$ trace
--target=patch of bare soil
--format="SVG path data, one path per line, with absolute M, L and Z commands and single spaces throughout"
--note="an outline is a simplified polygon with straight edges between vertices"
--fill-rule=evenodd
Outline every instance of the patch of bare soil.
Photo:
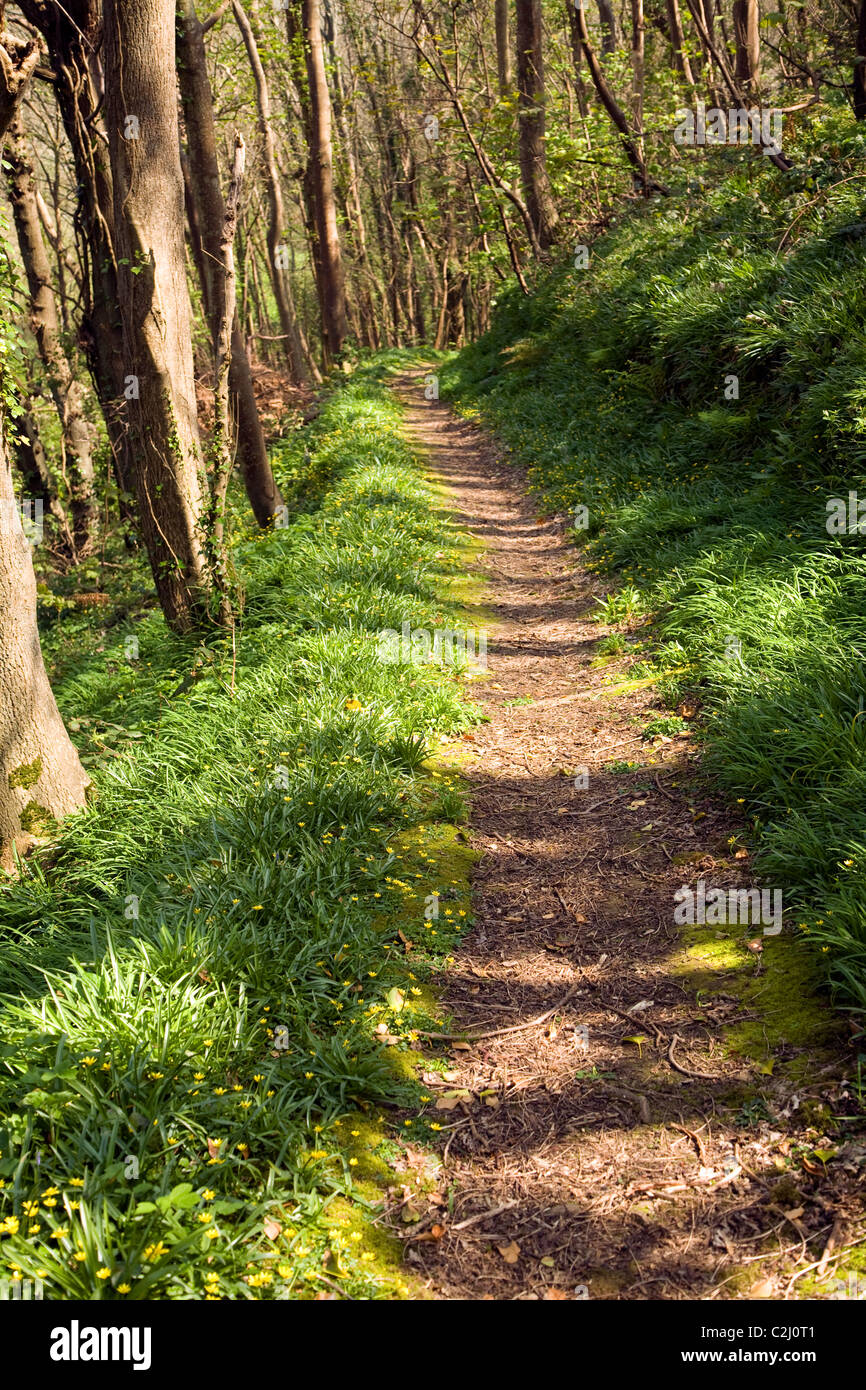
M 598 588 L 555 520 L 540 519 L 519 469 L 502 461 L 487 436 L 423 395 L 423 374 L 412 373 L 398 382 L 411 441 L 427 455 L 432 475 L 448 487 L 460 523 L 483 542 L 484 608 L 496 618 L 489 635 L 488 680 L 474 688 L 490 720 L 462 741 L 461 771 L 471 788 L 475 923 L 446 978 L 445 1005 L 452 1037 L 424 1049 L 449 1063 L 449 1072 L 425 1072 L 429 1092 L 436 1095 L 443 1165 L 427 1209 L 410 1232 L 405 1259 L 443 1299 L 702 1299 L 839 1297 L 832 1278 L 866 1230 L 862 1193 L 866 1148 L 857 1130 L 851 1047 L 844 1026 L 832 1024 L 803 1070 L 808 1048 L 771 1038 L 769 1059 L 741 1055 L 725 1041 L 732 1026 L 760 1019 L 760 1002 L 744 1006 L 732 979 L 770 974 L 792 938 L 754 939 L 756 927 L 733 928 L 737 968 L 687 957 L 673 916 L 675 890 L 699 876 L 731 888 L 750 884 L 748 856 L 730 843 L 743 829 L 701 781 L 691 736 L 643 742 L 639 727 L 659 711 L 652 688 L 605 695 L 612 675 L 627 683 L 629 659 L 605 668 L 591 666 L 597 641 L 607 630 L 588 620 Z M 615 760 L 642 764 L 636 771 L 610 770 Z M 574 787 L 581 766 L 590 769 L 586 788 Z

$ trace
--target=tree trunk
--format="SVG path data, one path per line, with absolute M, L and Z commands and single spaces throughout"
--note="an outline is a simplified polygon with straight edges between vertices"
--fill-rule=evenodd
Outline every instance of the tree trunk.
M 695 81 L 689 58 L 684 50 L 685 39 L 681 16 L 677 0 L 666 0 L 667 8 L 668 26 L 673 53 L 675 66 L 685 79 L 689 86 L 694 87 Z
M 565 0 L 569 27 L 569 34 L 574 80 L 580 116 L 585 121 L 588 111 L 588 107 L 582 69 L 582 48 L 580 38 L 580 23 L 574 0 Z
M 282 263 L 285 255 L 284 238 L 286 223 L 279 173 L 277 167 L 271 117 L 270 95 L 266 72 L 262 63 L 253 29 L 242 5 L 235 0 L 233 12 L 244 41 L 256 88 L 259 130 L 262 142 L 262 154 L 269 209 L 268 246 L 268 265 L 283 337 L 283 345 L 293 380 L 300 384 L 308 384 L 310 375 L 307 368 L 308 348 L 299 327 L 286 266 Z
M 305 41 L 305 56 L 309 93 L 311 126 L 310 171 L 314 198 L 323 319 L 323 340 L 326 362 L 332 362 L 342 351 L 347 332 L 345 288 L 333 185 L 331 130 L 331 107 L 324 62 L 318 0 L 301 0 L 301 18 Z
M 62 455 L 69 487 L 75 553 L 79 556 L 86 554 L 93 542 L 92 533 L 96 518 L 91 430 L 83 412 L 83 392 L 80 384 L 75 378 L 62 342 L 50 264 L 43 239 L 39 216 L 33 165 L 20 110 L 8 130 L 5 154 L 6 176 L 20 250 L 30 295 L 30 322 L 60 425 Z
M 643 0 L 631 0 L 632 32 L 632 60 L 633 76 L 632 99 L 635 130 L 642 149 L 645 52 L 645 25 Z
M 17 508 L 3 422 L 0 417 L 0 867 L 14 870 L 16 850 L 21 853 L 56 820 L 85 805 L 88 779 L 62 722 L 45 670 L 38 634 L 36 584 L 31 554 Z M 35 42 L 22 43 L 5 34 L 0 39 L 0 144 L 13 119 L 38 58 L 39 50 Z
M 607 54 L 615 53 L 619 45 L 620 36 L 615 13 L 610 0 L 597 0 L 602 36 L 602 53 Z
M 509 95 L 512 89 L 512 70 L 509 25 L 509 0 L 495 0 L 495 25 L 498 81 L 498 89 L 501 97 Z
M 225 206 L 224 223 L 220 241 L 217 274 L 223 282 L 216 296 L 220 306 L 220 314 L 213 327 L 214 373 L 214 425 L 212 445 L 213 466 L 210 501 L 210 514 L 206 540 L 211 570 L 219 597 L 221 622 L 227 626 L 232 623 L 231 590 L 224 539 L 226 499 L 232 464 L 232 419 L 230 377 L 234 332 L 233 325 L 237 326 L 234 246 L 246 153 L 243 137 L 236 134 L 232 175 Z
M 99 0 L 67 0 L 66 5 L 44 5 L 41 0 L 19 0 L 24 16 L 41 31 L 48 47 L 56 77 L 53 87 L 71 152 L 79 195 L 77 215 L 85 261 L 83 284 L 84 299 L 80 338 L 106 425 L 121 496 L 121 513 L 129 519 L 133 489 L 130 444 L 123 407 L 128 368 L 120 319 L 116 261 L 113 236 L 114 221 L 112 179 L 105 134 L 100 115 L 101 99 L 95 84 L 102 33 Z
M 178 71 L 189 157 L 189 202 L 194 206 L 201 245 L 198 263 L 204 305 L 213 338 L 221 317 L 224 280 L 220 270 L 219 254 L 225 214 L 217 154 L 213 104 L 202 26 L 197 17 L 193 0 L 178 0 L 177 17 Z M 259 526 L 271 524 L 282 501 L 272 473 L 255 395 L 250 366 L 237 314 L 233 315 L 231 330 L 231 356 L 228 381 L 233 419 L 237 423 L 238 449 L 246 491 Z
M 170 627 L 183 634 L 205 618 L 212 588 L 203 550 L 203 461 L 197 419 L 191 334 L 192 321 L 184 254 L 184 196 L 178 137 L 175 68 L 174 0 L 105 0 L 106 95 L 113 180 L 116 246 L 119 268 L 119 296 L 132 389 L 128 404 L 140 525 L 161 604 Z
M 855 117 L 858 121 L 866 119 L 866 0 L 861 0 L 858 12 L 858 17 L 856 43 L 856 55 L 853 73 L 853 106 Z
M 31 555 L 18 512 L 5 442 L 0 440 L 0 867 L 7 870 L 14 868 L 14 848 L 21 852 L 50 827 L 50 823 L 83 806 L 88 779 L 62 722 L 43 664 L 36 619 L 36 584 Z
M 358 171 L 357 137 L 353 103 L 353 123 L 350 129 L 346 108 L 346 97 L 341 66 L 336 52 L 332 51 L 331 60 L 333 75 L 333 111 L 346 168 L 345 221 L 358 272 L 360 284 L 356 293 L 358 314 L 360 322 L 360 340 L 365 347 L 377 350 L 380 344 L 377 317 L 371 289 L 375 279 L 368 252 L 365 221 L 360 194 Z
M 760 54 L 759 11 L 758 0 L 733 0 L 733 22 L 736 54 L 735 63 L 735 78 L 738 85 L 748 94 L 753 94 L 757 89 L 760 79 Z
M 541 249 L 548 250 L 556 240 L 558 217 L 547 172 L 545 145 L 545 103 L 541 13 L 541 0 L 516 0 L 517 78 L 519 109 L 519 161 L 526 205 Z

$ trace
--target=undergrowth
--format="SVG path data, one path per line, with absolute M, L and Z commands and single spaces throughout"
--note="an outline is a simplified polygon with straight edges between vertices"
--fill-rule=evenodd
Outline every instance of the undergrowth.
M 443 393 L 491 424 L 552 510 L 572 517 L 590 564 L 614 582 L 616 618 L 649 613 L 657 639 L 654 669 L 690 668 L 662 685 L 672 704 L 687 686 L 702 697 L 707 769 L 731 800 L 749 815 L 761 873 L 784 887 L 788 921 L 813 941 L 844 1006 L 866 1008 L 866 541 L 861 534 L 828 534 L 828 499 L 866 490 L 866 284 L 864 273 L 866 136 L 847 111 L 806 117 L 792 147 L 797 167 L 783 175 L 753 153 L 717 150 L 690 157 L 673 196 L 633 205 L 594 242 L 587 268 L 558 267 L 530 298 L 512 290 L 501 297 L 490 332 L 442 369 Z
M 193 647 L 168 634 L 142 573 L 125 575 L 111 603 L 80 610 L 43 595 L 46 652 L 59 702 L 94 777 L 96 798 L 0 888 L 4 944 L 0 967 L 0 1270 L 8 1277 L 42 1278 L 47 1298 L 311 1298 L 330 1282 L 359 1297 L 401 1296 L 405 1279 L 369 1220 L 378 1189 L 356 1181 L 376 1155 L 357 1152 L 360 1133 L 373 1149 L 382 1107 L 425 1108 L 406 1050 L 433 1002 L 424 984 L 457 938 L 469 906 L 441 853 L 443 812 L 460 811 L 458 788 L 424 764 L 433 739 L 474 721 L 459 672 L 440 666 L 384 665 L 376 660 L 376 632 L 408 621 L 432 628 L 448 619 L 440 591 L 458 567 L 458 537 L 433 504 L 399 432 L 399 411 L 368 367 L 326 401 L 319 419 L 276 455 L 278 481 L 303 508 L 286 528 L 240 538 L 234 555 L 245 605 L 234 643 L 221 636 Z M 424 907 L 440 891 L 448 905 L 438 917 Z M 406 1136 L 425 1129 L 410 1117 Z

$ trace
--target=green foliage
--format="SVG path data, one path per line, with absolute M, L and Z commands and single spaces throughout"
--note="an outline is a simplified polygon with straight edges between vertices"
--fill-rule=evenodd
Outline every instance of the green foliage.
M 862 248 L 866 135 L 847 112 L 831 111 L 807 126 L 793 149 L 798 167 L 788 175 L 734 152 L 713 154 L 700 186 L 633 208 L 594 244 L 588 270 L 556 269 L 533 297 L 504 294 L 489 334 L 442 370 L 443 390 L 491 422 L 552 510 L 589 509 L 584 551 L 591 568 L 617 576 L 618 587 L 599 615 L 614 623 L 641 611 L 655 613 L 656 665 L 690 667 L 689 688 L 699 686 L 708 734 L 706 764 L 718 783 L 750 817 L 761 871 L 783 887 L 795 921 L 817 946 L 842 999 L 858 1008 L 866 1005 L 866 624 L 866 553 L 861 535 L 830 536 L 826 529 L 828 497 L 866 491 L 866 296 Z M 739 397 L 726 397 L 729 376 L 738 377 Z M 672 698 L 678 689 L 674 675 L 659 688 Z
M 88 757 L 99 795 L 92 807 L 63 823 L 47 859 L 27 860 L 0 888 L 4 925 L 0 1124 L 0 1264 L 45 1280 L 48 1298 L 313 1297 L 329 1248 L 332 1274 L 359 1297 L 381 1297 L 389 1290 L 363 1236 L 356 1244 L 333 1217 L 334 1201 L 370 1202 L 354 1185 L 350 1113 L 376 1105 L 419 1104 L 411 1067 L 400 1068 L 423 1010 L 420 984 L 455 940 L 467 906 L 456 900 L 435 920 L 424 919 L 425 897 L 453 891 L 453 865 L 442 869 L 437 821 L 461 809 L 452 781 L 425 768 L 429 739 L 465 728 L 474 718 L 455 673 L 436 666 L 388 666 L 376 660 L 376 633 L 405 619 L 432 627 L 447 613 L 439 585 L 459 569 L 456 533 L 434 508 L 399 432 L 399 413 L 367 370 L 327 402 L 310 438 L 307 474 L 293 465 L 295 483 L 323 499 L 286 528 L 240 540 L 234 557 L 248 597 L 236 639 L 192 647 L 167 633 L 160 614 L 123 602 L 113 626 L 105 612 L 60 611 L 47 637 L 59 702 Z M 400 919 L 416 941 L 410 960 L 396 935 Z M 138 638 L 138 658 L 127 659 L 125 640 Z M 383 1045 L 379 1024 L 397 1046 Z

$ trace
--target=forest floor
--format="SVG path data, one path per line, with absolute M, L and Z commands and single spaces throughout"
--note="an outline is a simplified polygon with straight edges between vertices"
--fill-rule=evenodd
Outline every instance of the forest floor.
M 743 822 L 700 774 L 699 700 L 678 709 L 691 727 L 669 738 L 645 730 L 661 713 L 651 683 L 628 680 L 628 657 L 598 659 L 597 641 L 614 630 L 592 616 L 600 581 L 588 574 L 560 522 L 541 517 L 518 468 L 503 461 L 490 437 L 423 395 L 424 370 L 403 373 L 396 382 L 409 437 L 462 525 L 481 544 L 472 561 L 479 604 L 466 620 L 488 631 L 488 669 L 474 690 L 489 720 L 440 750 L 438 766 L 459 769 L 470 794 L 474 921 L 444 979 L 441 1000 L 448 1032 L 426 1049 L 450 1070 L 424 1072 L 427 1088 L 437 1087 L 443 1170 L 429 1208 L 410 1233 L 405 1259 L 433 1297 L 448 1299 L 782 1299 L 866 1296 L 863 1095 L 847 1028 L 816 985 L 810 959 L 789 931 L 767 936 L 760 925 L 680 927 L 674 924 L 675 892 L 698 879 L 727 888 L 754 887 Z

